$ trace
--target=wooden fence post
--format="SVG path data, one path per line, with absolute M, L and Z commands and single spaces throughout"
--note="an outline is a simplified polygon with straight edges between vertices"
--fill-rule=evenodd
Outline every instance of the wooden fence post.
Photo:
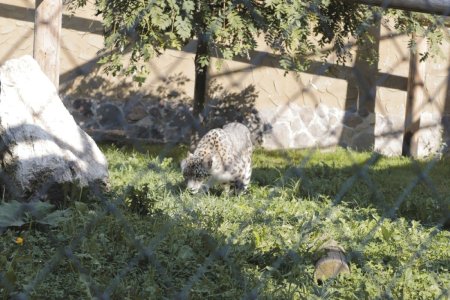
M 36 0 L 35 5 L 35 20 L 34 35 L 33 56 L 49 79 L 53 82 L 57 90 L 59 85 L 60 49 L 60 38 L 62 23 L 62 0 Z
M 427 13 L 448 16 L 450 13 L 450 0 L 344 0 L 345 2 L 361 4 L 376 6 L 387 8 L 392 8 L 405 10 L 410 11 L 422 12 Z
M 426 65 L 425 61 L 420 61 L 420 54 L 427 52 L 427 42 L 425 38 L 413 34 L 413 40 L 415 41 L 416 45 L 415 49 L 410 49 L 410 59 L 408 83 L 407 98 L 405 117 L 405 126 L 403 146 L 402 155 L 417 157 L 419 156 L 419 151 L 420 119 L 421 113 L 426 101 L 425 96 L 425 87 Z

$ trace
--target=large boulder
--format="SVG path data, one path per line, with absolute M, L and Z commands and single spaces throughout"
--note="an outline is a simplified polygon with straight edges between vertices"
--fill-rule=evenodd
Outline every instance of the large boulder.
M 57 201 L 62 199 L 62 192 L 67 191 L 67 187 L 85 187 L 94 184 L 105 184 L 108 177 L 107 162 L 104 156 L 95 143 L 83 130 L 78 127 L 73 118 L 61 101 L 53 84 L 41 70 L 37 62 L 30 56 L 25 56 L 20 58 L 7 61 L 0 68 L 0 160 L 1 164 L 0 181 L 2 192 L 6 191 L 10 196 L 20 200 L 29 200 L 37 197 L 42 198 L 48 197 Z

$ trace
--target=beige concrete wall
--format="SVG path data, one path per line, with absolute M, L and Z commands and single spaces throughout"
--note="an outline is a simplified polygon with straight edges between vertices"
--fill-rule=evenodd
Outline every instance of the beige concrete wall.
M 407 80 L 409 65 L 408 37 L 397 34 L 389 22 L 384 21 L 379 29 L 379 60 L 376 66 L 369 66 L 360 59 L 362 50 L 354 48 L 355 59 L 344 66 L 337 66 L 331 58 L 329 67 L 321 67 L 319 58 L 307 73 L 286 73 L 278 67 L 276 58 L 262 42 L 249 59 L 238 59 L 234 61 L 225 61 L 221 69 L 212 67 L 209 74 L 212 99 L 226 97 L 233 93 L 240 95 L 245 88 L 251 88 L 253 105 L 264 123 L 271 129 L 263 135 L 263 146 L 268 148 L 291 147 L 299 148 L 314 147 L 328 148 L 337 145 L 348 146 L 360 149 L 373 149 L 391 155 L 401 154 L 406 102 Z M 101 21 L 91 4 L 71 16 L 67 11 L 64 16 L 61 45 L 61 66 L 60 93 L 67 100 L 83 98 L 124 103 L 134 100 L 157 100 L 172 99 L 187 101 L 193 97 L 194 60 L 195 40 L 180 51 L 170 50 L 149 63 L 152 71 L 146 83 L 140 88 L 129 79 L 106 76 L 96 64 L 103 42 Z M 423 124 L 427 125 L 423 132 L 422 143 L 434 151 L 441 144 L 441 131 L 449 131 L 442 126 L 450 122 L 450 89 L 448 85 L 450 45 L 446 42 L 442 47 L 442 57 L 427 61 L 426 90 L 429 96 L 423 112 Z M 0 0 L 0 64 L 8 59 L 32 53 L 33 38 L 34 0 Z
M 18 57 L 27 54 L 32 54 L 33 48 L 33 30 L 34 26 L 33 22 L 34 15 L 34 11 L 30 8 L 34 7 L 34 1 L 30 0 L 1 0 L 0 5 L 0 63 L 2 63 L 8 59 Z

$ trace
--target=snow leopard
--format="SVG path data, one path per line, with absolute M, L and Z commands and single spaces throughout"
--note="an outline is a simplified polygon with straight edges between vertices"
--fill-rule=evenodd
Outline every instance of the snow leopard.
M 194 194 L 200 191 L 206 192 L 217 183 L 224 185 L 226 191 L 238 194 L 247 190 L 249 184 L 252 171 L 251 160 L 253 148 L 249 129 L 241 123 L 234 122 L 226 125 L 221 128 L 213 129 L 209 131 L 202 137 L 193 153 L 189 152 L 187 158 L 181 162 L 181 169 L 189 191 Z

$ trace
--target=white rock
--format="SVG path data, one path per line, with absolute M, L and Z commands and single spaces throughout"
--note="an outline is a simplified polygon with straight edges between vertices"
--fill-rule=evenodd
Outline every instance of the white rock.
M 0 125 L 2 173 L 12 180 L 18 191 L 10 191 L 19 196 L 34 194 L 44 184 L 75 183 L 84 187 L 95 182 L 106 183 L 108 175 L 106 159 L 93 140 L 82 130 L 78 127 L 74 120 L 61 101 L 53 84 L 41 70 L 36 61 L 30 56 L 26 56 L 8 61 L 0 68 Z M 7 190 L 10 185 L 3 182 Z

